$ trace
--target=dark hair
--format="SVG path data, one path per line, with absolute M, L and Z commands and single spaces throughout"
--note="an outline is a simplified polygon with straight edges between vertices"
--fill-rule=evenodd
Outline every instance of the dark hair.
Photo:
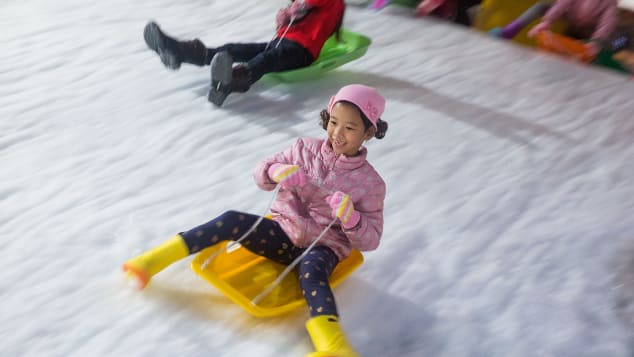
M 388 129 L 388 123 L 379 118 L 377 121 L 377 128 L 374 137 L 381 140 L 385 136 Z M 366 131 L 373 126 L 371 122 L 361 110 L 354 104 L 350 102 L 346 101 L 340 101 L 354 106 L 359 113 L 364 125 Z M 326 131 L 330 119 L 330 115 L 326 109 L 325 109 L 320 112 L 320 119 L 322 128 Z

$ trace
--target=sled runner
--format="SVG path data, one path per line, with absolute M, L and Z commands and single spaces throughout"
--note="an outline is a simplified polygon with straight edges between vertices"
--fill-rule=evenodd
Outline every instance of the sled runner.
M 203 250 L 193 260 L 191 266 L 195 272 L 235 303 L 252 315 L 258 317 L 271 317 L 289 312 L 305 304 L 296 274 L 288 274 L 270 293 L 265 296 L 256 304 L 252 303 L 253 299 L 260 295 L 282 272 L 286 266 L 257 255 L 240 246 L 227 248 L 232 242 L 225 241 Z M 353 249 L 350 255 L 336 266 L 329 280 L 332 287 L 338 285 L 363 263 L 363 255 L 357 250 Z M 206 261 L 215 254 L 219 254 L 210 260 Z
M 368 48 L 371 43 L 371 39 L 363 35 L 345 29 L 341 29 L 341 40 L 337 41 L 334 34 L 325 43 L 318 58 L 311 65 L 306 67 L 287 71 L 270 73 L 265 76 L 284 82 L 293 82 L 304 81 L 318 78 L 324 74 L 324 73 L 361 57 L 367 52 Z
M 370 6 L 371 9 L 375 10 L 379 10 L 389 5 L 398 5 L 398 6 L 414 8 L 420 3 L 420 0 L 374 0 Z
M 561 55 L 585 63 L 589 63 L 595 58 L 588 51 L 588 50 L 583 42 L 579 41 L 563 35 L 553 33 L 549 31 L 542 31 L 537 34 L 536 39 L 537 47 L 545 51 Z
M 615 70 L 619 72 L 629 73 L 629 69 L 623 66 L 619 61 L 615 59 L 614 52 L 606 50 L 602 50 L 595 57 L 590 54 L 585 46 L 584 42 L 562 35 L 552 33 L 548 31 L 542 31 L 536 36 L 538 48 L 553 53 L 558 54 L 585 63 L 592 64 Z

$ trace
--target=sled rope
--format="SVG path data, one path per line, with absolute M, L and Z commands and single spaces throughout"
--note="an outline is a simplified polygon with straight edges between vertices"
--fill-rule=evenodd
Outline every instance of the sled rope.
M 296 17 L 292 16 L 285 30 L 279 38 L 275 47 L 276 48 L 278 47 L 281 41 L 284 37 L 290 28 L 293 23 Z
M 252 305 L 256 305 L 274 289 L 278 285 L 279 285 L 284 278 L 310 251 L 320 240 L 331 227 L 337 220 L 336 216 L 330 223 L 310 245 L 306 249 L 302 254 L 298 257 L 288 266 L 285 269 L 278 277 L 274 282 L 269 285 L 266 289 L 254 298 L 251 302 Z
M 244 240 L 250 233 L 252 233 L 259 224 L 269 212 L 274 201 L 279 191 L 281 185 L 277 185 L 275 189 L 271 199 L 268 205 L 266 210 L 240 238 L 234 241 L 232 241 L 227 245 L 226 250 L 230 250 L 237 244 Z M 201 266 L 201 269 L 204 270 L 213 259 L 217 256 L 222 253 L 223 249 L 219 249 L 218 251 L 208 257 Z
M 288 25 L 287 25 L 285 30 L 279 38 L 274 48 L 277 48 L 279 45 L 281 41 L 288 31 L 293 23 L 295 19 L 294 15 L 293 17 L 291 17 Z M 267 51 L 271 43 L 277 36 L 275 34 L 272 39 L 267 44 L 264 51 Z

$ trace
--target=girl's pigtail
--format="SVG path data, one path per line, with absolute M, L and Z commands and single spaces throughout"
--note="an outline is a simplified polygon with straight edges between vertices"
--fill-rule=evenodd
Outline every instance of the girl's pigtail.
M 382 139 L 385 136 L 388 129 L 388 123 L 379 118 L 377 121 L 377 129 L 375 134 L 374 137 L 378 139 Z
M 324 130 L 327 130 L 327 127 L 329 122 L 330 116 L 327 110 L 325 109 L 320 112 L 320 117 L 321 125 Z

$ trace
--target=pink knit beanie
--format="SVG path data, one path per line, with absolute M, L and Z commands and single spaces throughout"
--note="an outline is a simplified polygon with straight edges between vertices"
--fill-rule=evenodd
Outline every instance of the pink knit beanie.
M 385 98 L 374 88 L 359 84 L 353 84 L 342 87 L 335 96 L 331 97 L 328 107 L 328 113 L 330 113 L 335 104 L 340 101 L 346 101 L 355 104 L 371 122 L 375 129 L 377 128 L 377 122 L 385 108 Z

